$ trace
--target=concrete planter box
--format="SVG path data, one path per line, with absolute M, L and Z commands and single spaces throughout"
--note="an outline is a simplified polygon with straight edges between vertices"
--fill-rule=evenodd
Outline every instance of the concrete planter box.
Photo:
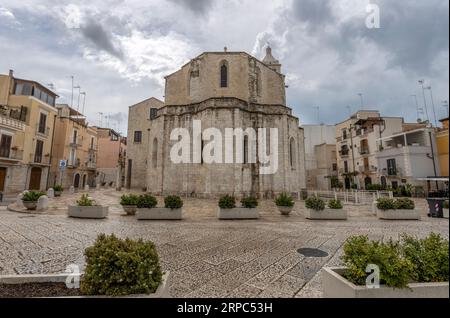
M 281 206 L 277 206 L 277 207 L 279 211 L 282 215 L 287 216 L 292 212 L 293 208 L 294 207 Z
M 37 206 L 37 201 L 23 201 L 22 200 L 23 204 L 27 210 L 36 210 Z
M 109 208 L 108 206 L 69 206 L 68 209 L 68 216 L 71 217 L 77 218 L 96 219 L 102 219 L 107 217 Z
M 64 273 L 62 274 L 38 274 L 16 275 L 0 275 L 0 284 L 13 284 L 38 283 L 65 283 L 69 275 Z M 116 297 L 111 298 L 171 298 L 169 291 L 170 283 L 169 285 L 170 272 L 167 272 L 163 275 L 161 283 L 153 294 L 139 294 Z M 49 298 L 108 298 L 111 296 L 88 296 L 48 297 Z M 73 274 L 69 279 L 73 279 Z
M 443 217 L 448 219 L 449 217 L 449 209 L 443 209 Z
M 449 282 L 433 283 L 415 283 L 407 284 L 409 288 L 401 289 L 389 287 L 381 285 L 380 288 L 371 289 L 364 286 L 357 286 L 341 276 L 345 269 L 341 267 L 335 267 L 331 268 L 323 268 L 322 273 L 322 278 L 323 294 L 325 298 L 449 298 Z
M 413 210 L 405 210 L 401 209 L 393 210 L 388 210 L 384 211 L 379 209 L 377 209 L 377 216 L 379 219 L 388 220 L 420 220 L 421 218 L 420 214 L 420 210 L 415 209 Z
M 312 220 L 347 220 L 347 211 L 344 209 L 333 209 L 325 208 L 325 209 L 321 211 L 317 211 L 312 209 L 307 209 L 305 215 L 306 218 Z
M 178 209 L 162 208 L 150 208 L 152 209 L 144 208 L 138 208 L 136 214 L 136 218 L 139 220 L 182 220 L 182 208 Z
M 137 210 L 137 206 L 133 205 L 122 205 L 123 209 L 126 213 L 128 215 L 135 215 Z
M 223 209 L 219 207 L 218 210 L 218 219 L 223 220 L 249 219 L 259 219 L 259 212 L 257 208 L 243 208 Z

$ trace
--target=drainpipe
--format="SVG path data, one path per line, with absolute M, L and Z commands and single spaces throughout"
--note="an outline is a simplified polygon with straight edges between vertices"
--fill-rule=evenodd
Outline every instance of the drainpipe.
M 52 162 L 53 144 L 54 144 L 55 126 L 57 115 L 54 115 L 53 127 L 52 132 L 52 140 L 50 150 L 49 165 L 47 175 L 47 189 L 49 186 L 49 178 Z

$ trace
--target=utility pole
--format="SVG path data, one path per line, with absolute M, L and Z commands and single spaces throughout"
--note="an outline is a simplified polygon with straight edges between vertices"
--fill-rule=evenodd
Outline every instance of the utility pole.
M 433 95 L 432 91 L 432 87 L 430 86 L 426 87 L 426 89 L 430 91 L 430 95 L 432 104 L 432 107 L 434 119 L 435 127 L 437 127 L 437 120 L 435 108 Z
M 71 107 L 73 110 L 73 105 L 74 89 L 74 77 L 73 75 L 69 77 L 71 77 L 71 83 L 72 81 L 71 88 Z
M 415 100 L 416 107 L 417 113 L 417 121 L 419 122 L 421 121 L 421 117 L 420 114 L 422 114 L 423 116 L 424 112 L 423 114 L 423 109 L 419 107 L 418 101 L 417 99 L 417 95 L 413 95 L 415 94 L 409 96 L 413 97 Z
M 81 87 L 78 85 L 73 88 L 75 88 L 79 90 L 78 95 L 77 111 L 79 112 L 80 100 Z
M 86 92 L 81 92 L 81 95 L 83 95 L 83 102 L 82 113 L 84 116 L 85 104 L 86 96 Z

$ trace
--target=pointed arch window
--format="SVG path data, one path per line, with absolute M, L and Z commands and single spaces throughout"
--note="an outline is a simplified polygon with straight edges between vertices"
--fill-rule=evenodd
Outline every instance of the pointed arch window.
M 221 64 L 220 69 L 220 87 L 224 88 L 228 87 L 228 63 L 225 61 L 224 60 Z

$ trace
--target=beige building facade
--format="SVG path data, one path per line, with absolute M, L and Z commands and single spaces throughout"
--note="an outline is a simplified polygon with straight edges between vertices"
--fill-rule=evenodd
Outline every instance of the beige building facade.
M 97 182 L 103 185 L 107 184 L 112 186 L 113 185 L 120 187 L 124 186 L 125 176 L 125 164 L 127 149 L 127 139 L 123 137 L 117 132 L 110 128 L 104 128 L 96 127 L 98 135 L 98 158 L 96 167 L 97 173 Z
M 336 150 L 338 171 L 340 180 L 346 189 L 353 188 L 364 189 L 369 184 L 379 184 L 381 183 L 376 154 L 378 150 L 377 140 L 394 134 L 403 130 L 404 119 L 400 117 L 382 117 L 378 111 L 363 110 L 356 113 L 346 120 L 336 125 Z
M 67 190 L 71 185 L 76 189 L 81 189 L 88 185 L 93 188 L 96 184 L 96 178 L 97 174 L 96 169 L 98 153 L 98 145 L 97 128 L 89 126 L 84 115 L 65 104 L 59 104 L 55 106 L 58 110 L 58 116 L 55 123 L 55 133 L 52 152 L 52 162 L 49 180 L 49 186 L 61 185 Z M 61 160 L 66 164 L 61 168 Z
M 57 110 L 55 106 L 56 94 L 44 86 L 34 81 L 16 78 L 11 70 L 8 75 L 0 75 L 0 192 L 7 196 L 14 195 L 27 189 L 36 190 L 46 190 L 51 159 L 52 141 L 54 134 L 54 125 L 57 115 Z
M 227 194 L 242 195 L 252 193 L 264 197 L 271 197 L 275 194 L 286 191 L 298 194 L 305 186 L 304 140 L 303 129 L 299 128 L 299 120 L 292 115 L 292 110 L 286 105 L 284 76 L 281 72 L 281 65 L 272 55 L 268 47 L 265 59 L 261 61 L 244 52 L 206 52 L 195 58 L 185 65 L 178 71 L 166 77 L 165 102 L 150 99 L 130 107 L 128 133 L 130 146 L 127 157 L 127 185 L 133 188 L 144 188 L 148 191 L 157 194 L 179 194 L 188 196 L 209 197 Z M 262 134 L 254 140 L 245 132 L 242 141 L 235 137 L 219 139 L 226 135 L 226 129 L 241 129 L 245 131 L 250 128 L 266 132 L 265 145 L 268 154 L 271 145 L 277 144 L 277 169 L 273 174 L 261 173 L 268 164 L 263 164 L 262 152 L 257 151 L 263 140 Z M 188 160 L 180 163 L 174 162 L 170 151 L 181 140 L 171 138 L 171 133 L 178 128 L 184 128 L 189 137 L 189 153 Z M 235 160 L 231 163 L 225 163 L 224 157 L 226 152 L 235 159 L 236 149 L 242 150 L 242 161 Z M 212 163 L 203 162 L 205 155 L 215 154 L 222 152 L 222 160 L 217 156 Z M 199 122 L 202 127 L 199 135 L 194 127 Z M 208 153 L 213 143 L 218 147 Z M 274 143 L 270 140 L 270 134 L 276 139 Z M 232 149 L 225 148 L 226 144 L 231 144 Z M 250 154 L 255 154 L 255 161 Z M 194 159 L 201 157 L 200 162 Z M 213 136 L 207 133 L 214 132 Z

